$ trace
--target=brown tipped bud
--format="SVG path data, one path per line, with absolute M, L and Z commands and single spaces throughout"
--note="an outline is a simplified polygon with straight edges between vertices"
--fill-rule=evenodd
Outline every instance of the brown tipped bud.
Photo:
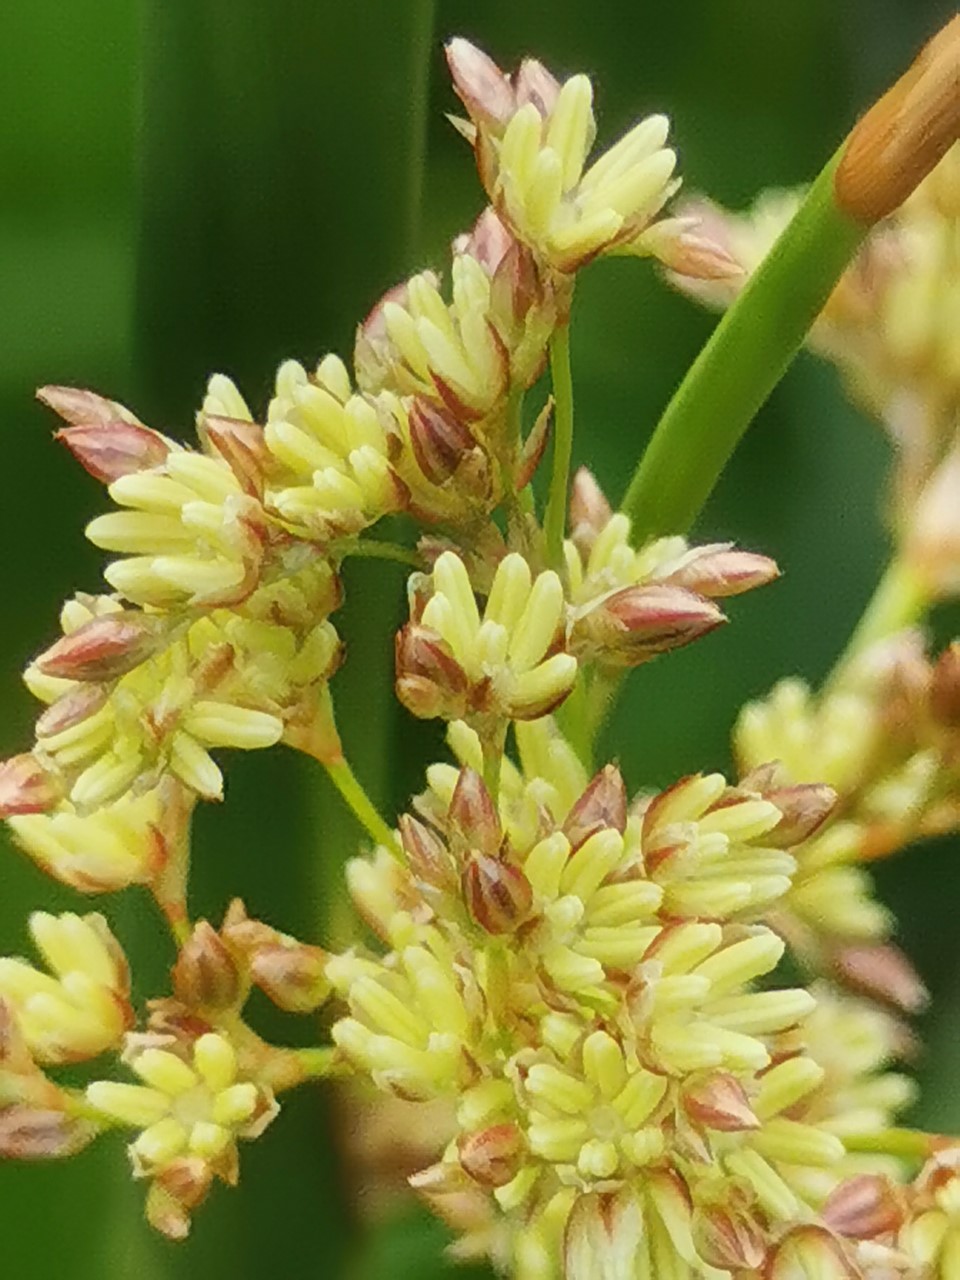
M 550 435 L 551 419 L 553 408 L 553 398 L 549 397 L 547 402 L 537 418 L 521 449 L 519 463 L 514 481 L 516 492 L 520 491 L 530 483 L 542 459 Z
M 694 1237 L 699 1256 L 713 1267 L 736 1272 L 743 1270 L 754 1275 L 766 1256 L 766 1241 L 760 1227 L 749 1218 L 716 1207 L 705 1209 L 694 1216 Z
M 98 1133 L 94 1125 L 73 1119 L 61 1111 L 37 1109 L 25 1105 L 15 1104 L 0 1110 L 0 1158 L 27 1160 L 40 1160 L 61 1158 L 72 1156 L 89 1144 Z
M 832 1192 L 820 1213 L 826 1226 L 841 1236 L 856 1239 L 869 1239 L 898 1231 L 906 1218 L 902 1192 L 895 1188 L 887 1177 L 880 1175 L 860 1175 L 843 1183 Z
M 956 17 L 929 41 L 911 67 L 853 128 L 834 178 L 835 197 L 841 209 L 859 222 L 870 225 L 893 212 L 916 188 L 960 136 L 960 95 L 957 88 L 957 68 L 960 63 L 960 17 Z
M 455 91 L 472 118 L 483 123 L 502 126 L 507 123 L 515 108 L 515 95 L 509 80 L 490 57 L 464 38 L 456 37 L 446 43 L 445 52 Z
M 57 804 L 62 795 L 62 787 L 54 775 L 48 773 L 33 755 L 22 754 L 0 763 L 0 818 L 47 812 Z
M 183 1157 L 164 1168 L 152 1179 L 146 1202 L 146 1216 L 151 1226 L 170 1240 L 182 1241 L 189 1235 L 191 1224 L 190 1212 L 205 1199 L 213 1180 L 214 1173 L 208 1162 L 198 1157 Z
M 822 1228 L 814 1226 L 797 1227 L 783 1238 L 762 1271 L 763 1280 L 809 1280 L 813 1276 L 819 1280 L 859 1280 L 860 1272 L 848 1259 L 841 1243 Z
M 264 482 L 264 473 L 268 460 L 268 452 L 265 445 L 263 429 L 257 424 L 246 420 L 204 415 L 201 420 L 203 433 L 209 443 L 227 463 L 245 493 L 256 498 L 262 497 Z
M 317 947 L 296 943 L 282 943 L 258 949 L 251 958 L 251 975 L 255 983 L 279 1007 L 289 1012 L 304 1014 L 314 1011 L 324 1002 L 331 989 L 326 977 L 326 953 Z
M 117 421 L 101 426 L 80 426 L 64 428 L 55 434 L 55 438 L 63 443 L 87 472 L 102 483 L 109 484 L 125 475 L 158 467 L 165 461 L 171 449 L 161 435 L 147 428 Z
M 909 960 L 899 948 L 892 944 L 844 946 L 833 957 L 834 972 L 840 982 L 871 998 L 880 1000 L 905 1013 L 918 1014 L 928 1005 L 929 993 Z
M 483 267 L 488 276 L 493 277 L 510 249 L 518 243 L 492 206 L 487 206 L 481 214 L 470 231 L 457 237 L 453 243 L 453 253 L 472 257 Z
M 483 780 L 475 770 L 465 767 L 461 771 L 451 799 L 448 815 L 451 839 L 462 847 L 477 850 L 491 856 L 498 852 L 501 839 L 501 827 L 495 804 Z
M 563 1245 L 563 1275 L 566 1280 L 604 1280 L 609 1277 L 628 1277 L 636 1273 L 636 1260 L 643 1243 L 646 1229 L 637 1199 L 629 1190 L 624 1189 L 614 1194 L 592 1192 L 578 1195 L 567 1220 Z
M 763 791 L 763 797 L 779 808 L 783 816 L 777 826 L 765 836 L 765 842 L 775 847 L 792 848 L 810 837 L 824 822 L 834 810 L 838 802 L 838 794 L 826 784 L 798 784 L 794 786 L 777 787 Z
M 684 1093 L 683 1102 L 686 1112 L 697 1123 L 711 1129 L 726 1132 L 734 1132 L 759 1129 L 760 1121 L 750 1106 L 747 1096 L 741 1084 L 732 1075 L 718 1074 L 693 1086 Z
M 612 511 L 609 503 L 592 473 L 585 467 L 579 467 L 572 480 L 569 502 L 569 520 L 570 536 L 582 553 L 588 553 L 600 532 L 612 518 Z
M 400 837 L 410 870 L 415 877 L 438 889 L 452 889 L 456 883 L 450 856 L 445 845 L 436 833 L 408 813 L 399 817 Z
M 72 426 L 106 427 L 118 421 L 137 426 L 143 426 L 132 412 L 119 403 L 108 399 L 90 390 L 56 385 L 49 385 L 38 388 L 36 398 Z
M 954 640 L 942 653 L 934 666 L 930 694 L 930 704 L 932 713 L 936 720 L 950 728 L 960 728 L 960 641 Z
M 724 615 L 712 602 L 683 588 L 655 584 L 625 588 L 604 599 L 576 621 L 571 633 L 570 650 L 578 657 L 592 658 L 606 666 L 622 668 L 636 666 L 664 652 L 681 647 L 705 635 L 727 620 Z
M 234 1004 L 240 993 L 240 977 L 233 958 L 219 935 L 206 920 L 201 920 L 196 925 L 190 937 L 183 946 L 172 969 L 174 991 L 178 999 L 191 1009 L 225 1009 Z
M 45 675 L 72 680 L 98 682 L 113 680 L 131 671 L 152 655 L 163 641 L 163 622 L 132 610 L 107 614 L 93 619 L 60 639 L 35 660 L 36 667 Z
M 780 575 L 776 562 L 766 556 L 736 549 L 730 544 L 712 544 L 695 549 L 685 557 L 681 566 L 660 580 L 712 598 L 722 598 L 740 594 L 773 581 Z
M 396 688 L 398 699 L 418 718 L 461 718 L 466 710 L 466 698 L 469 680 L 448 646 L 436 632 L 415 623 L 408 623 L 397 633 L 395 650 L 396 658 Z
M 38 719 L 35 725 L 35 732 L 38 740 L 51 737 L 87 719 L 101 709 L 108 699 L 108 691 L 100 685 L 88 684 L 71 691 L 49 706 Z
M 626 827 L 627 813 L 627 795 L 624 780 L 617 765 L 609 764 L 598 771 L 569 812 L 562 829 L 574 850 L 598 830 L 612 828 L 623 834 Z
M 486 1187 L 500 1187 L 511 1181 L 519 1170 L 524 1148 L 523 1136 L 515 1123 L 504 1123 L 461 1137 L 458 1144 L 460 1164 L 473 1180 Z
M 475 440 L 467 429 L 455 415 L 419 397 L 409 407 L 408 417 L 411 445 L 420 470 L 431 483 L 440 484 L 449 479 L 475 445 Z
M 481 854 L 474 854 L 467 863 L 462 877 L 462 890 L 466 906 L 472 918 L 488 933 L 498 935 L 513 932 L 527 917 L 531 909 L 533 896 L 529 881 L 521 870 L 496 858 Z

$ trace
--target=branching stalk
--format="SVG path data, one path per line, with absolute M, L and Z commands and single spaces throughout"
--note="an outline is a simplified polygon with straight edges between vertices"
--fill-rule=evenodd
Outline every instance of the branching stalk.
M 548 563 L 556 569 L 561 565 L 573 437 L 573 390 L 570 359 L 569 325 L 564 325 L 555 331 L 550 343 L 550 362 L 554 401 L 554 428 L 553 459 L 550 485 L 544 521 L 544 528 Z

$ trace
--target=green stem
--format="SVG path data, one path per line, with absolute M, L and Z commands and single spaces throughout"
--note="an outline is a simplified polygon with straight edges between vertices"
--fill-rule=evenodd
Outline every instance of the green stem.
M 894 558 L 889 564 L 850 639 L 846 648 L 827 680 L 827 685 L 835 685 L 856 658 L 872 645 L 918 622 L 930 606 L 931 598 L 922 581 L 913 569 L 902 559 Z
M 589 684 L 586 671 L 581 667 L 571 693 L 559 709 L 557 716 L 562 731 L 589 774 L 593 774 L 593 739 L 590 729 L 590 707 L 593 685 L 599 675 L 594 671 Z
M 547 559 L 550 565 L 557 569 L 562 563 L 563 538 L 566 518 L 567 494 L 573 439 L 573 391 L 570 360 L 569 323 L 556 330 L 550 342 L 550 363 L 554 402 L 554 437 L 552 471 L 544 522 Z
M 636 546 L 657 535 L 686 532 L 694 522 L 750 422 L 784 374 L 869 228 L 842 212 L 835 199 L 834 176 L 842 148 L 816 179 L 801 207 L 719 324 L 672 398 L 636 470 L 621 507 L 632 520 Z
M 394 833 L 381 816 L 359 781 L 345 758 L 341 756 L 335 760 L 322 762 L 332 782 L 353 813 L 372 838 L 399 859 L 402 855 Z
M 946 1139 L 920 1131 L 904 1128 L 891 1128 L 877 1132 L 844 1136 L 842 1140 L 848 1152 L 885 1154 L 906 1159 L 926 1160 Z
M 482 740 L 483 758 L 483 780 L 495 806 L 498 802 L 503 758 L 509 721 L 503 720 L 491 734 Z
M 419 569 L 423 567 L 423 561 L 416 551 L 398 544 L 374 539 L 365 539 L 352 544 L 346 549 L 340 549 L 340 554 L 345 558 L 358 558 L 377 559 L 399 563 Z

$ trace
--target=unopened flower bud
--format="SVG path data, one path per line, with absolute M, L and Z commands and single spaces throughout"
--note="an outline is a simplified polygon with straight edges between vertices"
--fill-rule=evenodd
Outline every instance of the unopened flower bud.
M 574 851 L 598 830 L 610 828 L 623 833 L 626 827 L 627 813 L 627 793 L 622 775 L 617 765 L 609 764 L 599 770 L 569 812 L 562 829 L 570 844 Z
M 902 1196 L 886 1176 L 876 1174 L 863 1174 L 855 1177 L 843 1183 L 832 1192 L 821 1212 L 824 1223 L 839 1235 L 855 1239 L 869 1239 L 896 1232 L 904 1222 L 905 1208 Z
M 319 947 L 293 942 L 281 942 L 275 945 L 259 948 L 252 956 L 250 969 L 253 980 L 277 1006 L 289 1012 L 303 1014 L 315 1011 L 323 1002 L 331 990 L 325 971 L 327 954 Z
M 601 530 L 606 527 L 612 516 L 610 504 L 592 473 L 585 467 L 580 467 L 575 474 L 571 486 L 569 504 L 569 520 L 570 536 L 583 555 L 588 554 Z
M 404 852 L 411 871 L 416 878 L 438 889 L 452 889 L 456 883 L 452 870 L 451 860 L 445 845 L 438 835 L 421 822 L 406 813 L 399 817 L 399 830 Z
M 592 1193 L 578 1195 L 568 1219 L 564 1239 L 564 1280 L 596 1280 L 600 1277 L 630 1276 L 643 1241 L 645 1230 L 642 1212 L 634 1196 L 629 1191 L 623 1190 L 615 1194 Z
M 206 920 L 201 920 L 196 924 L 190 937 L 181 949 L 172 971 L 173 986 L 176 996 L 191 1009 L 227 1009 L 237 1000 L 240 990 L 240 981 L 236 963 L 219 935 Z
M 163 633 L 162 623 L 133 610 L 108 614 L 93 619 L 61 638 L 34 661 L 36 666 L 44 675 L 73 680 L 99 682 L 115 679 L 131 671 L 152 655 L 161 641 Z
M 264 472 L 270 457 L 264 439 L 263 427 L 248 420 L 222 417 L 204 414 L 201 419 L 202 432 L 228 465 L 245 493 L 258 498 L 263 494 Z
M 538 416 L 521 449 L 518 468 L 515 478 L 515 487 L 518 492 L 530 483 L 543 457 L 550 434 L 551 417 L 553 409 L 553 400 L 551 396 Z
M 707 634 L 726 620 L 722 612 L 710 601 L 685 589 L 668 585 L 655 584 L 624 588 L 605 598 L 577 620 L 571 630 L 570 647 L 574 654 L 593 657 L 604 665 L 621 668 L 638 665 L 661 653 L 681 647 Z
M 494 802 L 483 780 L 475 770 L 465 766 L 461 771 L 452 796 L 448 813 L 448 819 L 453 839 L 460 847 L 479 851 L 493 857 L 498 852 L 501 838 L 501 826 Z
M 486 1187 L 504 1186 L 517 1174 L 524 1147 L 523 1137 L 517 1125 L 512 1123 L 504 1123 L 461 1137 L 458 1144 L 459 1157 L 461 1166 L 475 1181 Z
M 759 766 L 742 779 L 741 785 L 744 790 L 757 792 L 781 811 L 782 819 L 765 838 L 772 847 L 791 848 L 800 844 L 811 836 L 832 813 L 838 802 L 837 791 L 825 784 L 816 783 L 791 785 L 783 783 L 782 770 L 777 763 Z
M 695 1085 L 683 1094 L 684 1109 L 692 1119 L 710 1129 L 725 1132 L 736 1132 L 760 1128 L 760 1121 L 752 1109 L 743 1087 L 732 1075 L 718 1073 Z
M 165 461 L 170 449 L 163 437 L 147 428 L 119 421 L 100 426 L 79 426 L 63 428 L 54 437 L 63 443 L 88 473 L 105 484 L 110 484 L 123 476 L 157 467 Z
M 730 544 L 711 544 L 694 549 L 683 558 L 679 566 L 660 580 L 707 597 L 719 598 L 737 595 L 771 582 L 779 576 L 779 567 L 770 557 L 737 549 Z
M 62 789 L 56 778 L 47 772 L 32 754 L 22 754 L 0 763 L 0 818 L 43 813 L 54 807 L 62 796 Z
M 409 711 L 420 718 L 444 717 L 454 719 L 461 719 L 466 709 L 466 695 L 469 683 L 465 673 L 442 638 L 431 629 L 409 622 L 396 635 L 396 689 L 398 698 Z
M 930 997 L 927 990 L 912 964 L 899 948 L 892 944 L 845 945 L 834 955 L 833 962 L 836 977 L 842 983 L 871 998 L 883 1001 L 906 1013 L 917 1014 L 925 1008 Z
M 709 1207 L 696 1215 L 694 1221 L 694 1236 L 698 1254 L 711 1266 L 735 1272 L 745 1271 L 749 1274 L 756 1274 L 766 1255 L 766 1241 L 758 1224 L 746 1216 L 727 1211 L 719 1207 Z
M 41 1109 L 15 1104 L 0 1110 L 0 1158 L 27 1160 L 55 1159 L 71 1156 L 84 1148 L 98 1133 L 94 1125 L 72 1118 L 61 1111 Z
M 96 714 L 107 702 L 109 694 L 107 688 L 94 684 L 87 684 L 74 689 L 47 708 L 38 719 L 35 726 L 35 731 L 38 741 L 57 735 L 65 730 L 81 723 Z
M 526 919 L 532 905 L 532 889 L 523 871 L 496 858 L 481 854 L 474 854 L 468 861 L 463 874 L 463 892 L 466 905 L 473 919 L 488 933 L 498 935 L 512 932 Z
M 408 417 L 411 445 L 418 464 L 425 477 L 432 483 L 441 484 L 452 476 L 469 452 L 474 449 L 476 442 L 462 422 L 449 411 L 418 396 L 408 410 Z
M 196 1156 L 189 1156 L 178 1159 L 156 1174 L 151 1183 L 147 1198 L 146 1215 L 151 1226 L 169 1239 L 179 1241 L 186 1238 L 190 1230 L 190 1212 L 202 1203 L 212 1184 L 214 1173 L 208 1161 Z
M 743 268 L 719 240 L 715 240 L 705 233 L 698 217 L 686 216 L 665 219 L 648 227 L 640 237 L 643 247 L 654 256 L 669 270 L 687 278 L 703 280 L 733 280 L 743 275 Z
M 764 1280 L 809 1280 L 813 1276 L 819 1280 L 854 1280 L 860 1274 L 847 1258 L 842 1245 L 827 1231 L 817 1226 L 802 1226 L 794 1229 L 782 1240 L 768 1261 L 763 1273 Z
M 455 91 L 472 116 L 480 117 L 492 125 L 504 125 L 515 108 L 515 95 L 508 78 L 486 54 L 465 39 L 457 37 L 446 43 L 445 52 Z
M 942 653 L 934 666 L 930 694 L 931 711 L 938 722 L 950 728 L 960 728 L 960 641 L 954 640 Z

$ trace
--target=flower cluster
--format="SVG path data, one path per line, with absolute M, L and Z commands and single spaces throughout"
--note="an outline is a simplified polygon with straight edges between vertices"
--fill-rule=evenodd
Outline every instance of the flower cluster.
M 912 1043 L 900 1016 L 922 1005 L 924 987 L 895 946 L 863 865 L 925 835 L 960 828 L 960 650 L 955 642 L 934 660 L 909 626 L 935 598 L 958 590 L 956 390 L 957 149 L 870 244 L 831 301 L 813 337 L 889 425 L 911 422 L 895 563 L 849 653 L 820 692 L 790 678 L 742 711 L 735 733 L 738 781 L 707 770 L 632 795 L 616 762 L 595 768 L 596 736 L 627 671 L 706 635 L 727 620 L 719 602 L 775 580 L 776 563 L 725 541 L 696 546 L 678 534 L 644 542 L 586 469 L 568 477 L 572 424 L 567 332 L 578 271 L 601 254 L 651 255 L 703 295 L 729 302 L 784 218 L 784 202 L 747 221 L 663 214 L 678 184 L 666 117 L 648 117 L 594 160 L 593 86 L 582 74 L 561 82 L 531 58 L 509 76 L 466 40 L 446 49 L 488 206 L 452 247 L 449 279 L 429 268 L 388 289 L 359 327 L 352 361 L 284 362 L 259 415 L 224 374 L 210 378 L 190 447 L 152 429 L 122 405 L 89 391 L 46 386 L 39 397 L 66 422 L 59 437 L 115 504 L 86 528 L 93 544 L 117 557 L 104 570 L 111 593 L 78 594 L 62 607 L 60 636 L 30 663 L 24 681 L 42 705 L 32 749 L 0 764 L 0 811 L 19 846 L 56 880 L 86 895 L 144 886 L 156 899 L 177 946 L 167 993 L 135 1007 L 124 949 L 101 914 L 33 914 L 28 925 L 45 967 L 0 957 L 0 1157 L 69 1156 L 112 1127 L 132 1131 L 128 1153 L 154 1228 L 180 1240 L 215 1182 L 237 1182 L 240 1142 L 258 1138 L 279 1112 L 278 1095 L 308 1080 L 348 1073 L 371 1082 L 391 1105 L 372 1114 L 401 1134 L 410 1103 L 435 1107 L 437 1141 L 398 1142 L 411 1185 L 455 1230 L 459 1255 L 485 1255 L 518 1280 L 957 1279 L 960 1243 L 957 1146 L 893 1127 L 913 1088 L 894 1067 Z M 331 953 L 251 917 L 235 899 L 219 928 L 190 914 L 191 817 L 198 803 L 224 798 L 221 751 L 267 748 L 281 742 L 318 760 L 373 841 L 346 865 L 348 895 L 374 938 Z M 392 827 L 376 810 L 343 754 L 334 716 L 342 561 L 358 554 L 406 565 L 409 616 L 395 638 L 396 696 L 415 717 L 445 720 L 453 759 L 430 764 L 425 787 Z M 299 1050 L 268 1043 L 251 1025 L 254 989 L 286 1013 L 312 1016 L 329 1000 L 329 1043 Z M 535 416 L 523 401 L 550 363 L 553 391 Z M 545 506 L 533 483 L 557 425 Z M 911 1183 L 893 1157 L 904 1154 L 929 1162 Z M 384 516 L 399 516 L 399 543 L 372 532 Z M 83 1089 L 57 1069 L 92 1062 Z

